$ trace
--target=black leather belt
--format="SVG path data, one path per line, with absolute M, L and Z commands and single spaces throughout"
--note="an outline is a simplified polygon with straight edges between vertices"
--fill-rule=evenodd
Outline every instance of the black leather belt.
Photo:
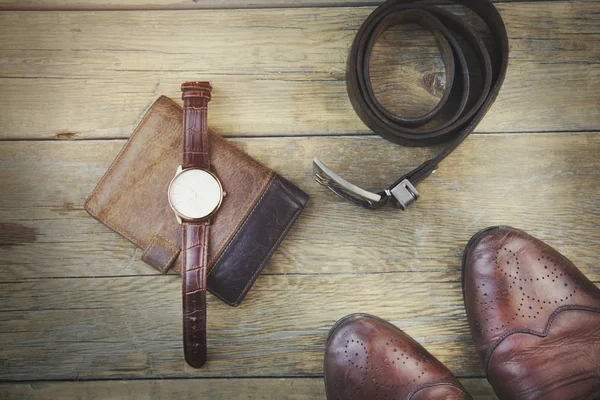
M 357 114 L 370 129 L 392 142 L 406 146 L 430 146 L 443 143 L 448 143 L 441 153 L 401 177 L 386 189 L 377 193 L 370 192 L 351 184 L 329 169 L 316 157 L 313 166 L 317 181 L 348 201 L 366 208 L 375 209 L 383 207 L 390 199 L 396 207 L 404 210 L 418 199 L 419 194 L 415 186 L 435 171 L 440 163 L 466 139 L 483 118 L 498 95 L 506 74 L 509 52 L 507 33 L 500 14 L 489 0 L 453 0 L 453 3 L 464 5 L 476 13 L 487 25 L 492 37 L 492 46 L 489 50 L 475 31 L 457 16 L 441 8 L 411 0 L 388 0 L 374 11 L 361 26 L 351 48 L 347 70 L 347 89 L 350 100 Z M 433 34 L 443 59 L 446 72 L 446 89 L 438 105 L 427 114 L 414 118 L 406 118 L 395 115 L 383 107 L 374 95 L 369 73 L 369 63 L 372 50 L 377 39 L 390 27 L 406 23 L 417 23 Z M 472 71 L 480 69 L 481 80 L 472 82 Z M 467 59 L 462 46 L 469 46 L 474 57 Z

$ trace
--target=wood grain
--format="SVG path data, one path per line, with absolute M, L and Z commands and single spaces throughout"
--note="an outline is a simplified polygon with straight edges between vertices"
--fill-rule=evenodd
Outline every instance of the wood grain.
M 177 276 L 164 276 L 46 279 L 1 284 L 0 341 L 4 362 L 0 375 L 2 380 L 168 378 L 192 376 L 213 377 L 256 377 L 313 376 L 322 374 L 323 351 L 328 331 L 339 318 L 355 312 L 368 312 L 389 320 L 415 338 L 459 376 L 482 377 L 483 373 L 471 341 L 463 306 L 460 283 L 437 281 L 437 273 L 406 273 L 299 275 L 273 275 L 261 277 L 242 305 L 236 308 L 229 307 L 212 296 L 208 296 L 208 334 L 209 362 L 200 370 L 188 367 L 182 357 L 181 338 L 181 283 Z
M 373 8 L 314 8 L 192 11 L 114 12 L 28 12 L 0 14 L 0 105 L 2 109 L 0 139 L 62 139 L 127 137 L 142 112 L 159 93 L 178 98 L 180 82 L 192 79 L 211 79 L 215 88 L 210 114 L 212 127 L 227 136 L 364 134 L 369 132 L 353 111 L 346 94 L 345 75 L 347 53 L 357 29 Z M 600 30 L 597 3 L 550 2 L 546 3 L 503 3 L 498 6 L 506 22 L 511 41 L 511 59 L 506 83 L 497 102 L 479 128 L 480 132 L 570 131 L 595 130 L 600 123 L 600 114 L 596 112 L 600 99 L 598 62 Z M 430 109 L 439 97 L 439 85 L 431 85 L 443 71 L 441 60 L 427 33 L 409 26 L 387 33 L 378 46 L 372 66 L 375 86 L 382 102 L 409 115 Z M 531 15 L 536 15 L 537 23 L 531 24 Z
M 504 223 L 519 226 L 557 246 L 596 282 L 600 276 L 594 266 L 598 237 L 599 164 L 600 135 L 593 134 L 474 135 L 420 188 L 423 198 L 408 214 L 391 209 L 369 213 L 340 201 L 311 181 L 310 162 L 315 153 L 356 183 L 378 187 L 425 158 L 430 149 L 409 149 L 396 146 L 377 137 L 235 139 L 236 144 L 309 191 L 312 198 L 309 206 L 241 307 L 232 309 L 210 296 L 209 343 L 211 350 L 211 364 L 200 372 L 187 367 L 180 355 L 180 278 L 158 275 L 136 259 L 140 256 L 131 245 L 87 216 L 81 208 L 84 199 L 125 141 L 85 141 L 5 142 L 0 145 L 3 155 L 0 183 L 4 190 L 0 211 L 4 236 L 13 238 L 0 246 L 4 282 L 0 291 L 1 348 L 6 359 L 0 372 L 2 380 L 144 378 L 195 376 L 312 376 L 321 374 L 322 353 L 327 330 L 339 318 L 352 312 L 369 312 L 390 320 L 422 342 L 457 374 L 467 377 L 482 377 L 465 320 L 460 285 L 460 252 L 470 236 L 485 226 Z
M 488 226 L 502 224 L 519 227 L 547 241 L 563 252 L 595 280 L 600 279 L 600 271 L 594 267 L 597 259 L 596 249 L 600 239 L 598 205 L 600 201 L 600 135 L 580 133 L 576 134 L 502 135 L 474 135 L 443 163 L 439 171 L 418 187 L 423 197 L 410 212 L 404 213 L 391 207 L 377 212 L 367 212 L 344 202 L 314 182 L 311 170 L 312 157 L 316 156 L 354 183 L 369 189 L 380 189 L 425 160 L 435 150 L 402 148 L 377 137 L 235 139 L 234 143 L 308 192 L 311 197 L 307 208 L 265 270 L 266 274 L 368 273 L 443 271 L 441 280 L 459 282 L 461 252 L 468 239 L 477 231 Z M 95 141 L 4 142 L 0 144 L 2 154 L 0 180 L 3 193 L 0 199 L 0 218 L 3 241 L 0 245 L 0 267 L 3 271 L 1 281 L 11 281 L 43 277 L 136 275 L 156 273 L 139 260 L 140 254 L 132 245 L 89 217 L 81 206 L 126 141 Z
M 438 173 L 419 186 L 422 198 L 407 214 L 390 208 L 372 213 L 344 203 L 312 180 L 311 159 L 316 155 L 349 180 L 368 189 L 381 188 L 434 153 L 436 149 L 406 149 L 369 134 L 348 103 L 344 82 L 347 52 L 357 29 L 379 0 L 98 0 L 0 0 L 0 10 L 103 10 L 0 12 L 0 271 L 0 381 L 0 397 L 10 399 L 182 398 L 193 399 L 324 398 L 322 359 L 327 331 L 338 318 L 353 312 L 369 312 L 389 320 L 405 330 L 456 373 L 475 399 L 495 399 L 474 351 L 462 303 L 460 272 L 462 249 L 473 233 L 486 226 L 502 224 L 517 226 L 548 242 L 573 260 L 593 281 L 600 282 L 596 250 L 600 241 L 600 141 L 599 86 L 600 23 L 598 1 L 497 2 L 511 38 L 510 69 L 501 96 L 475 134 L 444 163 Z M 210 126 L 286 177 L 311 194 L 309 205 L 240 307 L 230 308 L 209 295 L 209 362 L 206 369 L 194 370 L 184 364 L 181 347 L 180 279 L 161 275 L 139 261 L 141 251 L 85 214 L 82 204 L 132 131 L 143 110 L 161 93 L 177 98 L 181 81 L 209 78 L 215 87 Z M 394 28 L 383 36 L 374 50 L 371 71 L 377 96 L 391 111 L 414 116 L 434 107 L 443 89 L 443 65 L 429 33 L 412 26 Z M 456 7 L 451 9 L 465 16 L 486 37 L 479 23 Z
M 145 398 L 195 400 L 200 399 L 228 400 L 233 398 L 243 400 L 274 399 L 309 400 L 325 398 L 324 384 L 322 378 L 312 378 L 296 379 L 292 378 L 282 379 L 265 378 L 261 379 L 226 379 L 153 380 L 137 381 L 77 382 L 67 383 L 35 382 L 24 384 L 0 384 L 0 393 L 5 393 L 7 400 L 35 399 L 40 400 L 51 399 L 76 400 L 94 400 L 100 398 L 109 398 L 115 400 L 129 400 L 133 398 Z M 496 399 L 490 386 L 484 379 L 471 379 L 467 378 L 460 380 L 475 400 L 485 400 Z
M 382 4 L 383 0 L 263 0 L 145 0 L 103 0 L 99 1 L 89 0 L 0 0 L 0 10 L 129 10 L 133 9 L 142 10 L 155 10 L 174 9 L 179 10 L 225 8 L 267 8 L 290 7 L 314 7 L 335 6 L 340 7 L 374 5 Z M 501 2 L 522 1 L 524 0 L 498 0 Z M 532 1 L 544 1 L 542 0 L 528 0 Z

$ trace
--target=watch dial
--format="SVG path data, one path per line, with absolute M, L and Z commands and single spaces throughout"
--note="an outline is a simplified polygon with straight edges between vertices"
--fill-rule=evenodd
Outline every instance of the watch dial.
M 216 178 L 211 174 L 203 170 L 197 169 L 185 170 L 176 176 L 172 181 L 169 187 L 169 201 L 173 209 L 185 219 L 198 219 L 206 217 L 212 213 L 219 206 L 222 199 L 222 189 L 220 184 Z

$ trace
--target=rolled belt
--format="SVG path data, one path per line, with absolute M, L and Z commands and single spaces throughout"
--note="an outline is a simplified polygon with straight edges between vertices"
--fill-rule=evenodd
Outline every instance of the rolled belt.
M 502 18 L 490 0 L 453 0 L 452 3 L 460 4 L 472 10 L 485 22 L 491 34 L 492 46 L 489 50 L 476 32 L 461 19 L 452 13 L 441 8 L 411 0 L 388 0 L 375 10 L 361 26 L 353 42 L 348 60 L 346 84 L 349 97 L 354 109 L 363 122 L 374 132 L 395 143 L 406 146 L 419 147 L 448 143 L 439 154 L 401 177 L 387 188 L 377 193 L 370 192 L 353 185 L 325 166 L 317 157 L 314 161 L 313 166 L 317 181 L 348 201 L 369 209 L 381 208 L 390 200 L 396 207 L 405 210 L 420 197 L 415 186 L 438 169 L 438 164 L 454 151 L 470 134 L 483 118 L 497 97 L 506 75 L 509 53 L 508 38 Z M 382 106 L 375 96 L 370 80 L 369 65 L 371 54 L 376 41 L 389 27 L 414 22 L 433 33 L 444 63 L 446 76 L 446 87 L 441 99 L 435 108 L 422 116 L 410 118 L 395 115 Z M 475 69 L 480 69 L 480 79 L 474 83 L 472 79 Z M 468 59 L 465 55 L 465 43 L 474 56 Z

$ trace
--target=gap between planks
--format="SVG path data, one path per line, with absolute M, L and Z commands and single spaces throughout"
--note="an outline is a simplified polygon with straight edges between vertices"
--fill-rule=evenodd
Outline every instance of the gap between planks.
M 211 126 L 226 135 L 249 136 L 370 134 L 348 102 L 344 81 L 348 48 L 358 28 L 371 10 L 359 8 L 339 9 L 270 10 L 144 13 L 139 12 L 99 13 L 20 13 L 0 15 L 2 64 L 0 75 L 11 78 L 1 80 L 0 105 L 4 111 L 2 136 L 10 138 L 45 138 L 128 137 L 143 110 L 161 93 L 178 99 L 180 82 L 190 79 L 191 70 L 211 77 L 218 91 L 211 102 Z M 597 7 L 590 3 L 554 2 L 504 4 L 499 8 L 505 20 L 511 41 L 511 56 L 507 78 L 498 99 L 479 127 L 480 131 L 588 131 L 599 128 L 600 120 L 593 106 L 598 103 L 598 93 L 593 84 L 597 75 L 596 38 L 600 30 L 593 16 Z M 380 88 L 383 102 L 392 111 L 425 111 L 439 100 L 435 95 L 437 86 L 428 84 L 432 75 L 439 76 L 443 67 L 434 39 L 426 31 L 399 27 L 388 32 L 377 45 L 372 60 L 377 66 L 373 79 L 374 88 Z M 30 118 L 24 105 L 39 110 L 35 118 Z M 540 24 L 530 24 L 530 15 L 539 15 Z M 207 29 L 212 33 L 203 40 L 197 40 Z M 145 32 L 142 36 L 135 34 L 136 28 Z
M 381 136 L 373 133 L 366 133 L 356 132 L 358 133 L 346 134 L 327 133 L 321 134 L 305 135 L 290 133 L 279 135 L 261 135 L 245 134 L 229 135 L 225 137 L 229 140 L 236 139 L 276 139 L 304 139 L 308 140 L 312 138 L 348 139 L 357 138 L 365 138 L 369 139 L 376 138 L 382 138 Z M 536 136 L 537 135 L 562 135 L 595 134 L 600 133 L 600 130 L 557 130 L 549 131 L 545 130 L 537 131 L 529 131 L 525 132 L 521 131 L 507 132 L 473 132 L 468 136 L 476 136 L 483 135 L 487 137 L 501 136 L 520 135 Z M 74 137 L 62 139 L 48 138 L 0 138 L 0 142 L 40 142 L 89 141 L 121 141 L 126 142 L 129 138 L 119 137 L 105 137 L 101 138 L 95 137 Z
M 8 396 L 7 400 L 19 400 L 34 396 L 38 400 L 59 398 L 69 400 L 73 399 L 92 398 L 132 399 L 132 397 L 147 398 L 195 398 L 225 399 L 238 398 L 243 392 L 243 398 L 247 400 L 270 398 L 282 398 L 298 400 L 325 398 L 325 386 L 322 376 L 314 377 L 253 378 L 247 379 L 214 378 L 151 380 L 142 381 L 132 380 L 118 382 L 114 381 L 32 381 L 9 384 L 0 384 L 0 391 L 5 391 Z M 490 386 L 484 378 L 461 378 L 461 382 L 475 400 L 496 399 Z
M 55 0 L 36 0 L 25 2 L 18 0 L 0 0 L 0 12 L 5 11 L 162 11 L 185 10 L 232 10 L 294 8 L 345 8 L 374 7 L 382 4 L 384 0 L 331 0 L 327 1 L 311 0 L 304 1 L 292 0 L 250 0 L 243 2 L 233 2 L 225 0 L 205 0 L 199 1 L 195 0 L 184 2 L 177 0 L 123 1 L 119 2 L 111 1 L 80 1 L 78 5 L 72 5 L 64 4 Z M 565 0 L 492 0 L 493 4 L 514 3 L 559 2 Z M 428 2 L 434 5 L 441 5 L 452 4 L 452 1 L 438 0 Z M 597 0 L 569 0 L 573 2 L 592 2 Z

